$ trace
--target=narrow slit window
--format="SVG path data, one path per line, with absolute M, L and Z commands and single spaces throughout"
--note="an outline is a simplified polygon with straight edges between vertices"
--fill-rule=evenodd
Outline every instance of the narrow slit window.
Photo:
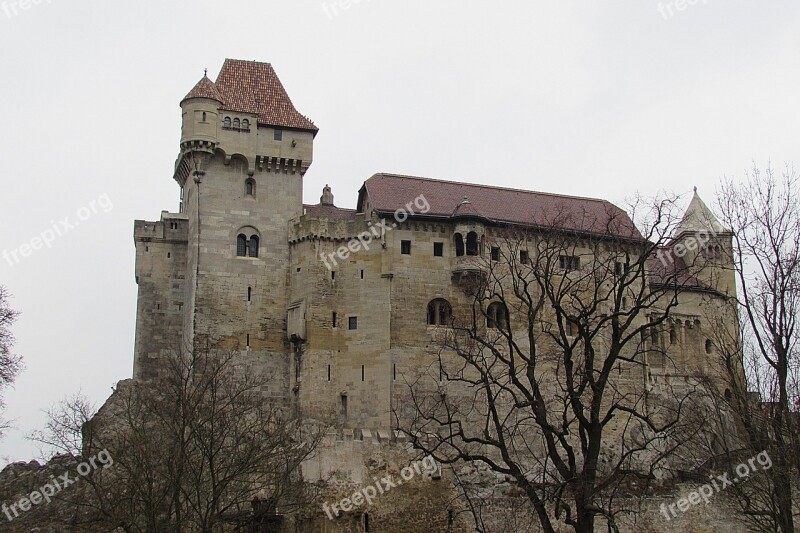
M 362 382 L 365 381 L 365 365 L 361 365 L 361 380 Z
M 332 314 L 332 327 L 335 328 L 337 327 L 337 314 L 338 313 L 334 312 Z
M 331 380 L 331 366 L 329 363 L 327 366 L 327 381 L 330 382 Z
M 247 301 L 248 303 L 252 301 L 252 287 L 248 287 L 247 290 Z

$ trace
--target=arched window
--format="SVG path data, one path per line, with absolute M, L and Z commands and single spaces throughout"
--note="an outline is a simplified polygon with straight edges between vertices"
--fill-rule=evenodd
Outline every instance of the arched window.
M 466 255 L 471 256 L 475 256 L 480 255 L 479 245 L 477 233 L 473 231 L 468 233 L 466 243 Z
M 233 127 L 236 128 L 240 128 L 240 119 L 236 118 L 233 121 Z
M 229 117 L 225 117 L 223 123 L 223 127 L 230 128 L 231 126 L 231 118 Z
M 207 115 L 205 111 L 203 112 L 202 113 L 202 122 L 206 122 Z
M 249 257 L 258 257 L 259 247 L 259 239 L 257 235 L 252 235 L 249 242 Z
M 508 325 L 508 315 L 505 306 L 499 302 L 492 302 L 487 309 L 487 328 L 507 329 Z
M 708 338 L 705 342 L 705 349 L 706 353 L 710 354 L 713 353 L 714 349 L 714 344 L 712 340 Z
M 428 304 L 427 315 L 427 324 L 440 326 L 449 324 L 452 314 L 451 306 L 447 300 L 439 298 L 433 300 Z
M 676 342 L 677 338 L 675 326 L 674 325 L 670 327 L 669 334 L 669 339 L 670 345 L 674 344 Z
M 244 119 L 242 122 L 242 129 L 249 130 L 250 126 L 250 123 L 248 119 Z
M 732 397 L 732 393 L 731 393 L 730 389 L 726 388 L 724 392 L 724 396 L 727 401 L 731 401 Z
M 246 195 L 251 196 L 255 196 L 255 180 L 251 178 L 250 178 L 246 180 L 245 185 L 245 191 Z
M 243 234 L 239 234 L 237 237 L 237 256 L 242 257 L 247 256 L 247 237 Z
M 464 245 L 463 236 L 459 233 L 455 233 L 454 238 L 456 250 L 456 256 L 460 257 L 464 255 Z
M 714 249 L 714 257 L 716 258 L 720 258 L 721 256 L 721 250 L 720 246 L 715 246 Z

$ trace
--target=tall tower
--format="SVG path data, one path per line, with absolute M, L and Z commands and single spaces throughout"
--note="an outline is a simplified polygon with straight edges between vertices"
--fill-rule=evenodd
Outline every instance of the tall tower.
M 675 230 L 672 246 L 672 253 L 683 260 L 689 272 L 697 279 L 720 293 L 735 297 L 736 285 L 732 251 L 732 232 L 723 226 L 699 196 L 695 187 L 692 199 L 681 221 Z
M 288 347 L 285 333 L 288 292 L 288 220 L 301 216 L 303 176 L 312 163 L 313 142 L 317 129 L 312 122 L 297 111 L 270 64 L 227 59 L 215 82 L 204 76 L 181 102 L 182 126 L 179 154 L 173 174 L 182 191 L 181 214 L 175 216 L 186 221 L 182 312 L 182 348 L 233 350 L 241 351 L 244 363 L 269 374 L 288 374 Z M 267 392 L 282 397 L 288 393 L 288 380 L 274 379 L 275 389 Z

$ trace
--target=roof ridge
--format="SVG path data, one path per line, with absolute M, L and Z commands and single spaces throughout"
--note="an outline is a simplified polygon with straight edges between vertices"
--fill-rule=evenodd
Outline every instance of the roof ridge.
M 599 198 L 582 196 L 571 195 L 533 190 L 483 184 L 440 179 L 383 172 L 378 172 L 368 179 L 379 176 L 385 176 L 426 181 L 430 181 L 453 184 L 457 185 L 483 188 L 495 190 L 502 190 L 514 192 L 529 193 L 537 194 L 554 197 L 582 200 L 586 200 L 616 206 L 608 200 Z

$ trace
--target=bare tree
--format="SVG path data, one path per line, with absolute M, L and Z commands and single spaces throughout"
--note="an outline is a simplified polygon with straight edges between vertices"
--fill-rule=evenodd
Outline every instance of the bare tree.
M 241 354 L 208 352 L 169 357 L 162 378 L 148 382 L 124 381 L 95 417 L 83 423 L 81 456 L 87 457 L 105 448 L 113 458 L 113 466 L 85 477 L 92 495 L 75 495 L 86 519 L 134 533 L 153 533 L 166 531 L 208 533 L 220 530 L 224 524 L 243 527 L 279 510 L 290 515 L 305 507 L 307 494 L 300 475 L 300 464 L 313 453 L 322 435 L 322 428 L 302 423 L 287 409 L 269 402 L 264 393 L 268 377 L 239 364 Z M 38 434 L 40 442 L 74 451 L 76 421 L 87 413 L 81 401 L 71 401 L 52 411 L 48 431 Z
M 437 360 L 417 376 L 407 377 L 408 399 L 395 408 L 395 424 L 408 435 L 414 445 L 443 463 L 484 465 L 507 480 L 528 499 L 543 531 L 552 533 L 560 521 L 579 533 L 593 533 L 598 516 L 610 531 L 618 531 L 622 516 L 631 511 L 625 502 L 635 498 L 666 468 L 665 459 L 697 437 L 704 427 L 702 373 L 686 367 L 685 361 L 672 360 L 661 341 L 669 318 L 686 292 L 708 290 L 692 274 L 703 267 L 672 255 L 670 236 L 678 219 L 672 216 L 673 202 L 667 198 L 647 206 L 639 200 L 632 211 L 642 233 L 620 209 L 599 215 L 558 210 L 545 226 L 534 228 L 499 228 L 484 244 L 488 250 L 456 259 L 455 274 L 467 294 L 464 304 L 454 305 L 447 327 L 440 328 L 441 340 Z M 681 377 L 680 384 L 662 381 L 655 385 L 650 371 L 657 366 Z
M 732 446 L 741 445 L 749 455 L 767 451 L 774 465 L 759 482 L 737 486 L 744 516 L 756 531 L 795 532 L 796 506 L 793 496 L 800 478 L 800 436 L 798 424 L 798 409 L 800 405 L 800 355 L 798 351 L 798 331 L 800 315 L 800 207 L 796 196 L 800 180 L 789 165 L 779 178 L 770 166 L 763 173 L 754 165 L 742 184 L 729 179 L 723 182 L 719 197 L 722 221 L 734 231 L 733 262 L 739 284 L 738 314 L 727 318 L 741 324 L 735 331 L 736 342 L 743 348 L 746 372 L 742 373 L 729 363 L 740 356 L 724 349 L 720 352 L 729 384 L 724 400 L 738 414 L 744 437 Z M 721 340 L 720 346 L 733 346 L 731 342 Z
M 3 389 L 13 384 L 22 368 L 22 361 L 21 357 L 13 353 L 14 341 L 15 340 L 10 328 L 18 316 L 18 312 L 12 309 L 8 300 L 9 296 L 8 291 L 2 286 L 0 286 L 0 409 L 4 407 L 3 399 L 1 394 Z M 0 436 L 8 427 L 8 422 L 0 421 Z

